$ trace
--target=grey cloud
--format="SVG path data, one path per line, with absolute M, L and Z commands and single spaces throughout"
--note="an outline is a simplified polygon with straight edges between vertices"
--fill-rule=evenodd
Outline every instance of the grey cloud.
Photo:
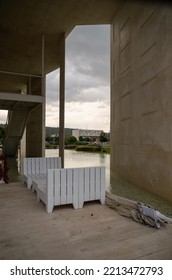
M 67 39 L 67 45 L 66 49 L 68 54 L 68 57 L 72 63 L 75 63 L 76 71 L 88 75 L 92 75 L 98 77 L 102 80 L 107 81 L 109 78 L 109 62 L 110 58 L 109 47 L 109 40 L 110 40 L 109 36 L 110 26 L 88 26 L 76 27 L 73 32 L 71 36 Z
M 59 69 L 53 72 L 48 75 L 47 74 L 46 85 L 46 98 L 48 103 L 54 102 L 59 100 Z
M 109 26 L 79 26 L 74 29 L 67 39 L 66 44 L 66 96 L 65 98 L 66 102 L 95 102 L 101 99 L 106 103 L 109 98 L 109 79 L 109 73 L 110 69 L 109 62 Z M 59 86 L 58 71 L 54 71 L 56 72 L 50 74 L 47 80 L 47 102 L 54 102 L 59 100 Z

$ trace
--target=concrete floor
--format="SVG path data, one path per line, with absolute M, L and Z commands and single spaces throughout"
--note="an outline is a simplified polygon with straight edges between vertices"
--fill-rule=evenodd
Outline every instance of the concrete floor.
M 85 204 L 83 209 L 75 210 L 70 206 L 60 207 L 56 207 L 52 214 L 47 214 L 43 203 L 37 203 L 35 194 L 28 190 L 20 183 L 11 183 L 7 185 L 0 183 L 0 259 L 57 259 L 69 259 L 129 259 L 172 259 L 172 224 L 169 224 L 159 230 L 138 224 L 134 220 L 120 216 L 116 211 L 108 208 L 97 203 L 91 203 Z

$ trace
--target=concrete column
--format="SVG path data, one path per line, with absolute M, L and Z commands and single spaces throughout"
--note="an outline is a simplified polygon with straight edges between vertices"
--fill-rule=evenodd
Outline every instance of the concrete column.
M 172 202 L 172 128 L 172 101 L 171 94 L 172 82 L 171 78 L 172 72 L 172 42 L 171 38 L 172 14 L 172 10 L 166 5 L 161 5 L 153 3 L 145 3 L 142 1 L 125 1 L 116 14 L 112 24 L 111 43 L 111 105 L 111 174 L 118 174 L 125 179 L 144 189 Z
M 45 103 L 37 106 L 37 107 L 30 111 L 27 124 L 26 131 L 26 156 L 29 157 L 38 157 L 45 156 Z M 30 87 L 31 87 L 30 91 L 32 95 L 45 95 L 45 92 L 43 92 L 43 89 L 45 89 L 45 78 L 43 79 L 39 78 L 35 78 L 31 77 Z
M 65 112 L 65 34 L 62 35 L 60 46 L 60 55 L 61 59 L 60 64 L 60 99 L 59 118 L 59 155 L 61 158 L 62 163 L 62 167 L 64 167 L 64 130 Z
M 45 156 L 45 101 L 44 103 L 39 105 L 31 111 L 30 111 L 27 124 L 26 131 L 26 156 L 29 157 L 40 157 Z M 45 56 L 44 54 L 45 50 L 44 33 L 42 36 L 42 47 L 41 66 L 42 64 L 41 73 L 41 77 L 29 77 L 27 94 L 32 95 L 40 95 L 45 97 L 46 85 L 46 78 L 44 72 Z

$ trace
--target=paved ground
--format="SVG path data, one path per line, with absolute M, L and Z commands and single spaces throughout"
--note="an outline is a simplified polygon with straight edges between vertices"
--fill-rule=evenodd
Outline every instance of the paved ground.
M 47 214 L 43 203 L 37 203 L 35 194 L 28 190 L 20 183 L 11 183 L 7 185 L 0 183 L 0 259 L 57 259 L 127 259 L 172 259 L 172 225 L 170 224 L 158 230 L 138 224 L 134 220 L 120 216 L 116 211 L 108 208 L 97 203 L 91 203 L 85 204 L 83 209 L 75 210 L 71 206 L 63 207 L 56 207 L 52 214 Z

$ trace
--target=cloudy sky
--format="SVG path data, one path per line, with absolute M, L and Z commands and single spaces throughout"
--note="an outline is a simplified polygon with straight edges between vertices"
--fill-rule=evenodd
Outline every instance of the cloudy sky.
M 101 25 L 101 26 L 77 26 L 68 37 L 66 41 L 66 85 L 65 89 L 66 93 L 65 100 L 65 127 L 71 128 L 96 129 L 100 129 L 109 132 L 110 126 L 110 48 L 110 26 Z M 59 70 L 53 72 L 47 76 L 47 93 L 46 126 L 55 126 L 55 127 L 59 125 L 59 83 L 58 85 L 59 77 Z
M 110 25 L 101 25 L 97 26 L 77 26 L 68 37 L 66 41 L 66 80 L 65 113 L 65 128 L 101 129 L 108 133 L 110 129 Z M 59 70 L 57 70 L 47 75 L 46 90 L 47 97 L 46 104 L 46 126 L 59 127 Z M 6 114 L 4 111 L 0 111 L 0 122 L 6 122 Z

